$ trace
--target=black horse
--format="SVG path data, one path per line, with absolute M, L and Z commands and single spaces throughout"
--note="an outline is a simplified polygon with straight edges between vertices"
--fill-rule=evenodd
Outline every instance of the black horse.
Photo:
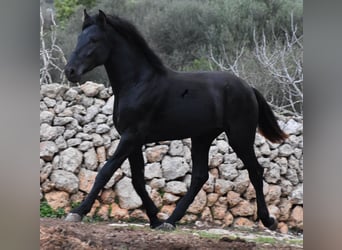
M 115 96 L 113 120 L 114 124 L 121 136 L 120 142 L 114 154 L 98 173 L 91 191 L 84 201 L 67 216 L 67 221 L 80 221 L 90 210 L 99 193 L 127 157 L 131 167 L 133 187 L 141 198 L 150 222 L 150 228 L 173 229 L 184 214 L 208 178 L 208 151 L 212 142 L 220 133 L 225 132 L 229 139 L 229 143 L 248 170 L 249 177 L 256 191 L 258 216 L 267 228 L 277 229 L 277 221 L 269 215 L 263 193 L 263 169 L 258 162 L 253 147 L 257 125 L 261 134 L 273 142 L 281 142 L 288 136 L 281 130 L 271 109 L 259 92 L 234 75 L 224 72 L 181 73 L 168 69 L 151 49 L 137 30 L 131 23 L 116 16 L 107 16 L 100 10 L 97 15 L 89 16 L 85 10 L 82 31 L 78 38 L 78 43 L 65 69 L 65 73 L 69 81 L 78 82 L 83 74 L 100 65 L 104 65 Z M 191 184 L 187 193 L 178 203 L 171 216 L 164 223 L 157 218 L 158 210 L 145 189 L 144 164 L 142 149 L 143 144 L 158 141 L 179 139 L 191 137 L 192 143 L 191 153 L 193 162 Z

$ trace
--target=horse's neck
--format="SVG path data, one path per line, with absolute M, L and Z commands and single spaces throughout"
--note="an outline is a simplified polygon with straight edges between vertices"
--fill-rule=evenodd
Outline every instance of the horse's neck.
M 114 93 L 116 96 L 121 91 L 135 85 L 138 82 L 144 81 L 154 74 L 154 70 L 146 61 L 141 58 L 134 55 L 130 55 L 132 56 L 120 57 L 125 59 L 120 61 L 115 57 L 113 57 L 104 65 L 110 82 Z

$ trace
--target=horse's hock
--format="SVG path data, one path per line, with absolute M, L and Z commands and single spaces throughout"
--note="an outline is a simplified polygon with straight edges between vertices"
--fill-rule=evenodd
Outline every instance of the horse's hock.
M 40 174 L 41 200 L 45 199 L 53 209 L 64 208 L 66 212 L 71 209 L 71 205 L 82 201 L 90 189 L 98 171 L 104 164 L 107 158 L 113 154 L 118 144 L 120 137 L 113 124 L 112 118 L 113 100 L 112 91 L 101 84 L 88 82 L 78 87 L 69 87 L 59 84 L 41 85 L 40 114 Z M 221 134 L 213 142 L 209 152 L 209 178 L 180 222 L 212 223 L 223 226 L 254 226 L 257 219 L 256 210 L 255 191 L 249 180 L 247 170 L 243 170 L 243 165 L 229 145 L 225 134 Z M 280 117 L 279 124 L 291 136 L 282 144 L 273 144 L 260 135 L 256 134 L 255 149 L 259 161 L 264 168 L 264 192 L 269 211 L 279 222 L 278 228 L 284 233 L 290 229 L 303 230 L 303 154 L 302 119 L 298 117 Z M 164 220 L 171 214 L 177 201 L 184 195 L 189 187 L 191 174 L 191 139 L 167 141 L 145 145 L 144 151 L 145 167 L 145 176 L 148 191 L 152 199 L 160 209 L 159 217 Z M 128 160 L 121 167 L 108 182 L 89 214 L 91 217 L 95 213 L 105 219 L 113 218 L 117 220 L 140 219 L 147 219 L 139 197 L 135 192 L 131 183 L 131 175 Z

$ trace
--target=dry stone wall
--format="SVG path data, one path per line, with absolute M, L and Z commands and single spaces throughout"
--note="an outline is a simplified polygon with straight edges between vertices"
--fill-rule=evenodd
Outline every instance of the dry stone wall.
M 87 82 L 79 87 L 70 87 L 58 84 L 42 85 L 40 104 L 40 174 L 41 200 L 45 199 L 54 209 L 63 208 L 68 212 L 72 204 L 82 201 L 91 188 L 97 173 L 109 157 L 114 153 L 120 139 L 120 136 L 113 125 L 112 117 L 114 97 L 110 88 L 106 88 L 101 84 Z M 209 152 L 209 178 L 189 208 L 181 223 L 194 222 L 201 225 L 214 223 L 223 226 L 252 226 L 256 224 L 256 209 L 255 192 L 249 180 L 248 173 L 229 145 L 225 134 L 221 134 L 213 142 Z M 290 136 L 282 145 L 271 143 L 256 133 L 255 148 L 258 160 L 265 169 L 264 180 L 264 192 L 269 209 L 279 222 L 279 229 L 285 233 L 290 228 L 303 229 L 303 156 L 302 119 L 297 117 L 284 117 L 278 122 Z M 187 191 L 190 184 L 192 164 L 191 155 L 191 139 L 165 141 L 144 145 L 146 189 L 160 210 L 159 217 L 163 219 L 167 218 L 173 210 L 177 202 Z M 141 200 L 134 190 L 131 181 L 131 173 L 127 159 L 107 184 L 88 215 L 92 217 L 95 213 L 105 219 L 125 220 L 130 219 L 147 219 L 143 209 Z

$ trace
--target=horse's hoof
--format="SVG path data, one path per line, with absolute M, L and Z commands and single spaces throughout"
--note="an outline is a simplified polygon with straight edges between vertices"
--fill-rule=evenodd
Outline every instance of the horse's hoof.
M 273 231 L 277 229 L 278 225 L 278 223 L 276 219 L 272 217 L 270 218 L 273 219 L 273 225 L 272 223 L 269 227 L 268 225 L 268 229 L 273 230 Z
M 165 231 L 172 231 L 176 229 L 176 227 L 169 223 L 163 222 L 165 223 L 163 223 L 154 229 Z
M 79 222 L 83 219 L 82 218 L 79 214 L 75 213 L 70 213 L 66 216 L 65 221 L 74 222 Z

